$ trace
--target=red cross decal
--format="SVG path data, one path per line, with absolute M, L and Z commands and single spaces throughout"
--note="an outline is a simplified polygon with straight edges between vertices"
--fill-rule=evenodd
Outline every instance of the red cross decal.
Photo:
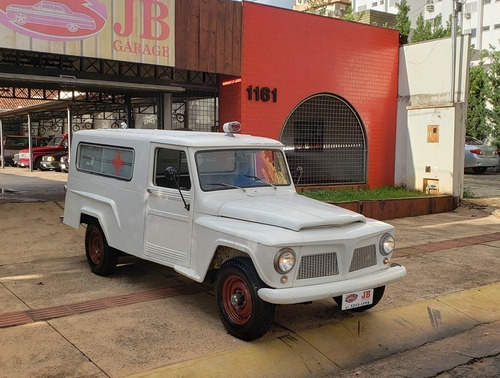
M 115 173 L 117 176 L 121 168 L 124 164 L 124 162 L 121 157 L 121 152 L 117 150 L 115 158 L 112 160 L 112 164 L 115 168 Z

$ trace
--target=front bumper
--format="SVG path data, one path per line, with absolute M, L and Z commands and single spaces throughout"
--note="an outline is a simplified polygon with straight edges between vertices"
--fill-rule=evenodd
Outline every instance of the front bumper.
M 57 161 L 50 162 L 46 161 L 42 161 L 40 164 L 43 169 L 47 169 L 48 170 L 52 169 L 54 170 L 58 170 L 60 169 L 59 162 Z
M 325 299 L 342 295 L 346 293 L 354 292 L 379 287 L 399 280 L 405 276 L 407 272 L 404 266 L 397 264 L 392 264 L 390 268 L 353 279 L 301 287 L 296 287 L 279 289 L 263 288 L 259 289 L 258 294 L 261 299 L 267 302 L 275 304 L 294 304 Z

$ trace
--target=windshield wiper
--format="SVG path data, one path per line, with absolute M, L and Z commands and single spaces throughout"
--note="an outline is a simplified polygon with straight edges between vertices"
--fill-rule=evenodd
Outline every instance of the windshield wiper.
M 205 185 L 214 185 L 228 187 L 239 189 L 240 189 L 244 192 L 246 192 L 246 189 L 238 186 L 229 184 L 222 182 L 218 183 L 208 183 Z
M 276 191 L 277 189 L 277 187 L 271 183 L 268 182 L 264 179 L 257 176 L 247 175 L 243 175 L 246 177 L 254 179 L 260 182 L 262 182 L 268 185 L 273 187 Z

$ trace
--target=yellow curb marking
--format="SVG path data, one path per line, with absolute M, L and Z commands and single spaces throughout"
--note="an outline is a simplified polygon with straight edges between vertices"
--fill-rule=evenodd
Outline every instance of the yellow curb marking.
M 254 342 L 231 352 L 224 352 L 192 360 L 137 374 L 131 377 L 213 377 L 227 376 L 250 377 L 275 377 L 304 376 L 316 373 L 338 371 L 339 367 L 343 368 L 386 356 L 464 331 L 478 324 L 500 320 L 500 282 L 490 285 L 472 289 L 428 300 L 344 320 L 338 323 L 303 331 L 277 339 Z

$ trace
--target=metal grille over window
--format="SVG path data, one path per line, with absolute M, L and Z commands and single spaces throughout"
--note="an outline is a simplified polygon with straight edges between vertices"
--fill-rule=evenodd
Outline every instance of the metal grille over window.
M 349 272 L 353 272 L 362 269 L 376 265 L 377 261 L 376 260 L 376 248 L 374 244 L 369 246 L 363 247 L 355 249 L 351 263 L 350 267 Z
M 174 102 L 172 105 L 172 129 L 187 129 L 197 131 L 214 132 L 218 131 L 218 99 L 214 97 L 178 102 Z
M 302 257 L 300 267 L 298 273 L 297 279 L 307 279 L 321 277 L 331 276 L 339 274 L 337 258 L 336 253 L 327 253 L 323 254 L 304 256 Z
M 295 108 L 287 120 L 282 132 L 280 139 L 285 146 L 287 157 L 292 173 L 297 177 L 296 170 L 299 166 L 303 168 L 303 173 L 298 185 L 366 184 L 366 144 L 364 127 L 359 117 L 352 107 L 344 100 L 332 94 L 318 94 L 305 100 Z

